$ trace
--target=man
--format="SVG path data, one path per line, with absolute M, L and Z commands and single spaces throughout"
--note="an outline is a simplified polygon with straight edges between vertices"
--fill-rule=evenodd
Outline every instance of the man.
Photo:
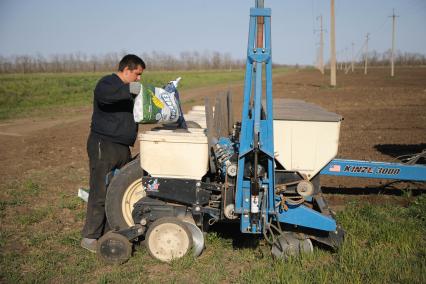
M 97 84 L 94 91 L 93 113 L 90 132 L 87 143 L 87 150 L 89 158 L 90 176 L 90 192 L 88 201 L 86 219 L 82 234 L 83 238 L 81 242 L 82 247 L 92 252 L 96 252 L 97 241 L 109 228 L 105 213 L 106 183 L 106 175 L 113 170 L 122 167 L 132 159 L 129 146 L 133 146 L 137 135 L 138 127 L 133 118 L 133 111 L 134 97 L 141 91 L 140 77 L 145 68 L 144 60 L 135 55 L 130 54 L 123 57 L 119 64 L 117 73 L 105 76 Z

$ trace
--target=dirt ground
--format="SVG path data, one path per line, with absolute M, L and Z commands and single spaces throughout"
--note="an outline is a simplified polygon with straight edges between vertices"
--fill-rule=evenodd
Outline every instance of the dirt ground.
M 336 88 L 329 88 L 329 77 L 314 70 L 298 70 L 275 76 L 273 80 L 273 97 L 296 98 L 317 104 L 344 117 L 342 124 L 338 157 L 345 158 L 382 161 L 391 161 L 397 156 L 412 152 L 420 152 L 426 148 L 426 68 L 396 69 L 396 76 L 391 79 L 389 69 L 370 69 L 367 76 L 360 70 L 348 74 L 338 73 Z M 40 118 L 12 120 L 0 122 L 0 176 L 3 184 L 29 179 L 36 180 L 52 192 L 50 196 L 39 196 L 41 203 L 56 202 L 61 194 L 75 195 L 79 187 L 88 187 L 88 163 L 86 151 L 86 141 L 90 125 L 91 107 L 85 107 L 65 110 L 59 114 L 46 115 Z M 360 179 L 323 177 L 322 182 L 323 188 L 328 197 L 331 207 L 339 211 L 350 200 L 360 200 L 375 203 L 384 203 L 389 202 L 402 205 L 409 200 L 410 196 L 424 193 L 426 189 L 425 183 L 403 183 L 395 187 L 384 187 L 385 181 Z M 204 96 L 214 97 L 220 92 L 230 88 L 234 96 L 236 118 L 241 111 L 243 83 L 190 90 L 181 93 L 182 100 L 192 103 L 183 107 L 187 111 L 191 106 L 204 104 Z M 80 221 L 70 220 L 64 222 L 63 226 L 79 226 Z M 65 209 L 63 213 L 64 221 L 68 214 Z M 131 152 L 138 153 L 137 145 Z M 145 125 L 141 131 L 150 127 Z

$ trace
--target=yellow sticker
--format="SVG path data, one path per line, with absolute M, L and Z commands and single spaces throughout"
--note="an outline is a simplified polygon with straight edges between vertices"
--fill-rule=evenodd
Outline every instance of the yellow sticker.
M 152 101 L 156 107 L 161 109 L 164 108 L 164 104 L 161 102 L 162 101 L 158 99 L 152 91 L 148 89 L 149 93 L 152 97 Z

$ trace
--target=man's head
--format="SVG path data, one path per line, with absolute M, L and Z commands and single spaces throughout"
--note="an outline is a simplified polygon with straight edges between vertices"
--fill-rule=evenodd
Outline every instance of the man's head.
M 124 83 L 127 83 L 139 81 L 142 73 L 146 67 L 146 66 L 143 60 L 137 56 L 132 54 L 127 54 L 129 55 L 124 56 L 119 63 L 118 72 L 117 74 Z

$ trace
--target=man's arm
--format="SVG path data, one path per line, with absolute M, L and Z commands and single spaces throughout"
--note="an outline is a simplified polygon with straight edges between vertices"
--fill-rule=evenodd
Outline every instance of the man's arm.
M 125 84 L 117 85 L 111 84 L 111 82 L 104 81 L 100 81 L 97 85 L 94 91 L 95 100 L 102 104 L 113 104 L 125 100 L 131 100 L 132 98 L 129 88 L 129 84 Z

